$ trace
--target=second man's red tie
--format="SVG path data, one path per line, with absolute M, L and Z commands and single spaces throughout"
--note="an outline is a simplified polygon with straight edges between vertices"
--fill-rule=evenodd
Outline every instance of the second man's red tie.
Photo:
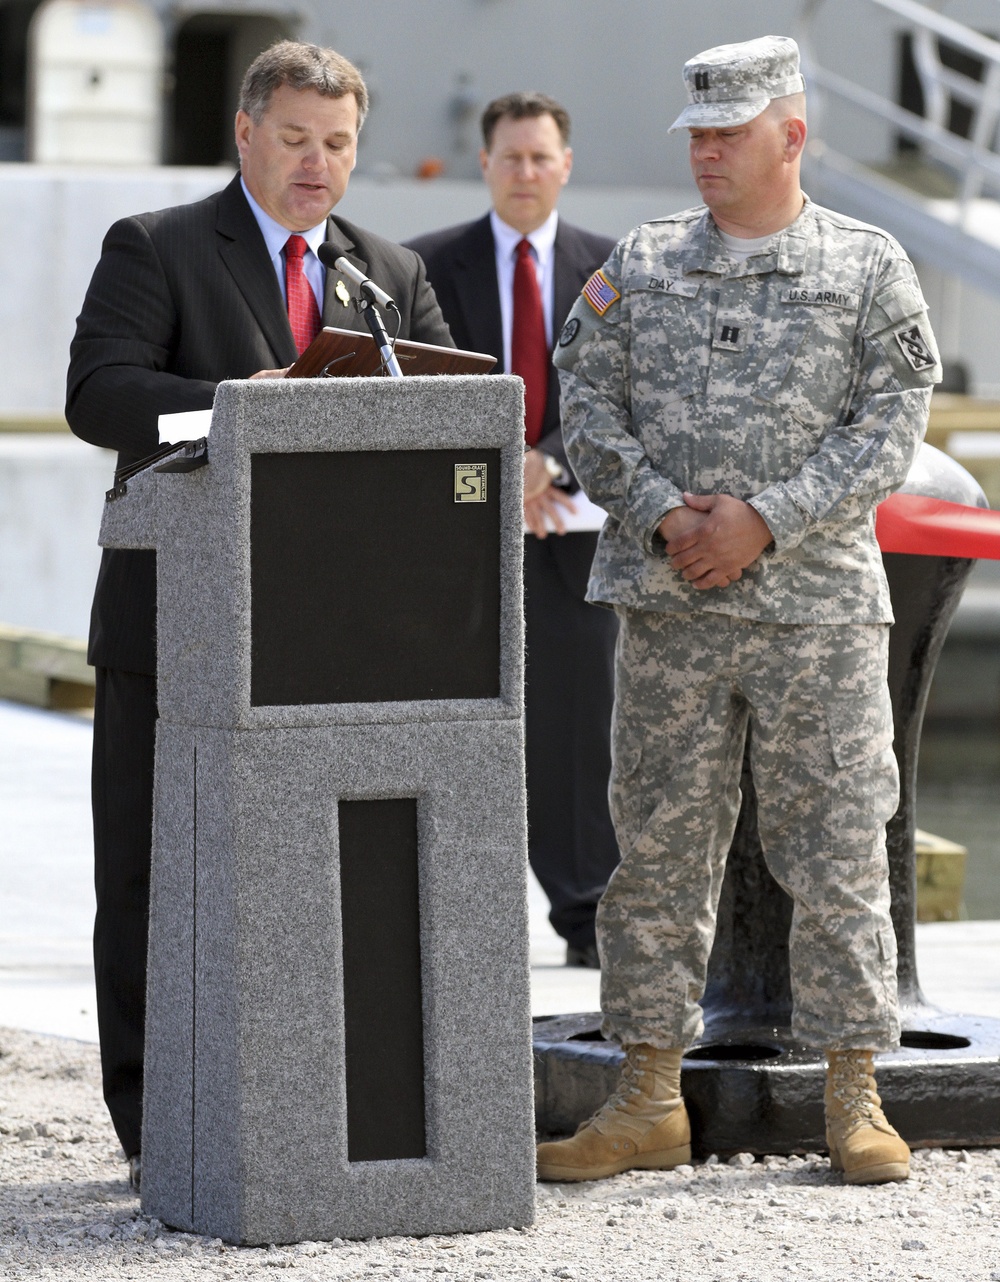
M 321 319 L 315 295 L 304 272 L 303 257 L 309 247 L 302 236 L 293 233 L 285 243 L 285 276 L 288 314 L 293 338 L 300 355 L 307 349 L 320 331 Z
M 530 447 L 536 445 L 541 435 L 548 390 L 550 357 L 546 337 L 543 306 L 530 242 L 523 237 L 516 247 L 517 260 L 514 273 L 511 372 L 521 377 L 525 385 L 525 440 Z

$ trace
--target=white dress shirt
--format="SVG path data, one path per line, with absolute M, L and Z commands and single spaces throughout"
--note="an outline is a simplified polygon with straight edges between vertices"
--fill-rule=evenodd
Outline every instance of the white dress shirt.
M 283 299 L 287 308 L 284 249 L 291 232 L 271 218 L 258 204 L 249 191 L 241 175 L 241 183 L 243 191 L 262 233 L 277 276 Z M 306 242 L 309 248 L 303 257 L 303 270 L 316 298 L 319 310 L 322 316 L 325 287 L 325 269 L 317 256 L 318 247 L 326 240 L 327 223 L 325 218 L 322 223 L 308 230 L 299 233 Z
M 516 247 L 524 235 L 501 220 L 494 209 L 490 217 L 495 246 L 503 340 L 503 369 L 510 372 L 513 316 L 513 291 L 516 260 Z M 551 349 L 553 338 L 554 284 L 554 244 L 558 222 L 558 213 L 554 210 L 545 223 L 527 235 L 532 248 L 542 301 L 547 342 Z

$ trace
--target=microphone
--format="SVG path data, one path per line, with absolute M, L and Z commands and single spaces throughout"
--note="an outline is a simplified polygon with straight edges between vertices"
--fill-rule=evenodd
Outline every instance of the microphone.
M 355 282 L 369 301 L 377 303 L 384 307 L 398 312 L 398 308 L 394 300 L 386 292 L 376 285 L 356 266 L 344 256 L 337 256 L 335 248 L 326 241 L 319 247 L 318 256 L 323 265 L 338 271 Z
M 392 377 L 403 378 L 402 371 L 381 317 L 373 304 L 380 303 L 384 308 L 394 310 L 400 319 L 397 324 L 401 323 L 401 315 L 395 302 L 388 294 L 377 286 L 358 268 L 345 257 L 336 255 L 336 249 L 326 241 L 319 247 L 318 256 L 324 266 L 339 271 L 357 283 L 363 296 L 363 301 L 358 307 L 366 322 L 381 356 L 385 368 Z

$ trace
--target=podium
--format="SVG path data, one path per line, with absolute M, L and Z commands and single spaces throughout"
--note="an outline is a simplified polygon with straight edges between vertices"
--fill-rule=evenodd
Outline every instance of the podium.
M 522 388 L 517 378 L 463 376 L 231 381 L 218 387 L 204 467 L 160 460 L 108 494 L 101 544 L 158 551 L 158 703 L 143 1141 L 142 1210 L 172 1226 L 244 1244 L 483 1230 L 531 1223 L 535 1204 L 522 707 Z

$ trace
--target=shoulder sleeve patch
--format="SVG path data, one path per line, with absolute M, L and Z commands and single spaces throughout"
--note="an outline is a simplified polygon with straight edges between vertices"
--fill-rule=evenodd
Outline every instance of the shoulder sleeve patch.
M 939 353 L 922 294 L 915 279 L 899 279 L 880 290 L 873 300 L 865 338 L 874 339 L 903 388 L 930 386 L 940 380 L 941 374 Z
M 619 300 L 621 295 L 599 268 L 588 280 L 583 287 L 582 296 L 599 316 L 603 316 L 615 302 Z
M 927 337 L 924 334 L 920 322 L 895 330 L 893 335 L 907 361 L 914 371 L 921 372 L 933 368 L 937 362 Z
M 564 325 L 558 339 L 558 347 L 567 347 L 575 340 L 580 328 L 580 323 L 579 319 L 575 317 L 571 317 Z

